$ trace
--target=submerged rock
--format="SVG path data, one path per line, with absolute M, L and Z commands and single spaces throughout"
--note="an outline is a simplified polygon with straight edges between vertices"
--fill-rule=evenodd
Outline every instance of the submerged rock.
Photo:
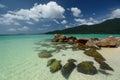
M 100 53 L 95 50 L 97 49 L 91 48 L 89 50 L 85 50 L 84 54 L 85 54 L 92 57 L 102 59 L 104 62 L 105 60 L 105 59 Z
M 54 73 L 60 70 L 62 67 L 61 61 L 56 60 L 51 64 L 50 68 L 50 72 L 53 73 Z
M 43 51 L 39 53 L 38 52 L 38 56 L 41 58 L 47 58 L 52 57 L 52 54 L 48 51 Z
M 88 61 L 84 61 L 80 63 L 77 65 L 77 71 L 82 73 L 92 75 L 97 74 L 98 71 L 97 70 L 93 65 L 93 62 Z
M 68 62 L 78 62 L 74 59 L 68 59 Z
M 65 77 L 67 79 L 68 79 L 71 73 L 76 66 L 73 62 L 67 62 L 63 67 L 61 71 L 61 72 L 64 78 Z
M 98 58 L 94 58 L 96 59 L 94 60 L 100 64 L 100 68 L 105 70 L 109 70 L 114 71 L 112 67 L 111 67 L 106 63 L 102 60 Z
M 47 62 L 47 66 L 49 66 L 57 59 L 51 59 Z

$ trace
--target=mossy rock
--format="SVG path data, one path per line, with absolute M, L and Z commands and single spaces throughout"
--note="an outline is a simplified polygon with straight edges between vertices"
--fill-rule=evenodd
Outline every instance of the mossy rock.
M 97 74 L 97 72 L 98 72 L 96 68 L 94 67 L 93 62 L 88 61 L 84 61 L 80 63 L 77 65 L 77 71 L 82 73 L 92 75 Z
M 67 62 L 63 67 L 61 71 L 61 72 L 64 78 L 65 77 L 67 79 L 68 79 L 71 73 L 76 66 L 73 62 Z
M 38 56 L 41 58 L 47 58 L 52 57 L 52 54 L 49 52 L 47 51 L 43 51 L 39 53 L 38 52 Z
M 101 60 L 105 61 L 105 59 L 100 53 L 95 50 L 97 49 L 91 48 L 89 50 L 85 50 L 84 54 L 85 54 L 92 57 L 101 59 Z
M 109 70 L 114 71 L 112 67 L 111 67 L 106 63 L 102 60 L 98 58 L 94 58 L 96 59 L 94 60 L 100 64 L 100 68 L 105 70 Z
M 78 62 L 74 59 L 68 59 L 68 62 Z
M 49 61 L 48 59 L 47 66 L 49 66 L 57 59 L 50 59 Z
M 60 70 L 62 67 L 61 61 L 56 60 L 51 64 L 50 68 L 50 72 L 53 73 L 54 73 Z

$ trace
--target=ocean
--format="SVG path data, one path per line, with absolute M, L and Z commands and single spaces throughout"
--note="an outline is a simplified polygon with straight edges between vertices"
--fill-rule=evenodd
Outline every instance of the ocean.
M 61 75 L 60 71 L 59 71 L 55 73 L 54 74 L 50 73 L 49 68 L 46 66 L 47 64 L 48 59 L 42 59 L 38 57 L 38 54 L 40 50 L 49 50 L 54 48 L 40 46 L 42 45 L 40 44 L 43 43 L 50 43 L 50 39 L 51 39 L 55 36 L 53 35 L 46 35 L 42 34 L 44 35 L 14 35 L 4 36 L 0 36 L 0 80 L 65 80 L 65 78 Z M 114 72 L 110 72 L 111 75 L 104 75 L 99 73 L 95 75 L 87 75 L 80 73 L 78 73 L 75 69 L 72 73 L 69 79 L 67 80 L 118 80 L 120 79 L 119 74 L 120 76 L 120 68 L 119 70 L 120 64 L 118 56 L 120 55 L 120 52 L 118 55 L 118 53 L 120 50 L 115 50 L 114 58 L 112 57 L 108 57 L 107 52 L 105 55 L 106 59 L 108 59 L 108 63 L 112 65 L 115 70 Z M 54 53 L 53 59 L 54 58 L 61 60 L 62 60 L 62 64 L 65 64 L 67 59 L 70 58 L 74 58 L 80 61 L 89 60 L 93 61 L 93 59 L 83 54 L 82 53 L 81 55 L 82 51 L 78 51 L 74 52 L 72 50 L 68 49 L 69 50 L 63 50 L 57 53 Z M 109 36 L 120 37 L 120 34 L 67 34 L 67 36 L 74 36 L 80 38 L 105 38 Z M 60 56 L 64 54 L 67 56 Z M 75 53 L 76 53 L 74 56 L 72 55 Z M 79 55 L 81 57 L 78 57 L 78 53 Z M 103 53 L 104 56 L 104 51 L 102 51 Z M 113 61 L 113 62 L 110 61 L 114 60 Z M 118 63 L 115 62 L 118 61 Z M 98 66 L 98 64 L 95 65 Z M 113 56 L 112 53 L 111 55 Z M 115 61 L 114 59 L 115 57 Z M 115 64 L 117 65 L 114 65 Z

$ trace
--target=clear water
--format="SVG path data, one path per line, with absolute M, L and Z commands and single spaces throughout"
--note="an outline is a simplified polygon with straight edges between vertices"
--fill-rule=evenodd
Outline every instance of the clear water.
M 40 60 L 37 55 L 37 52 L 35 50 L 36 46 L 35 43 L 41 41 L 48 42 L 47 40 L 52 38 L 55 36 L 53 35 L 18 35 L 20 36 L 16 35 L 17 36 L 13 35 L 15 36 L 0 36 L 0 80 L 54 80 L 58 77 L 48 78 L 51 76 L 54 76 L 49 73 L 47 73 L 47 71 L 45 76 L 42 76 L 42 73 L 46 71 L 44 70 L 49 71 L 45 69 L 46 65 L 44 62 L 48 61 L 46 60 Z M 103 35 L 95 34 L 81 34 L 83 35 L 75 34 L 68 34 L 68 36 L 74 36 L 82 38 L 104 38 L 109 36 L 112 34 L 107 35 L 101 34 Z M 111 36 L 120 37 L 120 35 L 118 34 L 114 35 Z M 64 79 L 60 77 L 61 78 L 57 80 L 64 80 Z M 44 77 L 48 75 L 46 74 L 51 75 L 47 77 Z M 82 80 L 86 80 L 88 79 L 84 79 Z M 42 48 L 41 46 L 40 48 Z M 44 63 L 45 65 L 43 65 Z M 55 75 L 57 75 L 56 73 Z

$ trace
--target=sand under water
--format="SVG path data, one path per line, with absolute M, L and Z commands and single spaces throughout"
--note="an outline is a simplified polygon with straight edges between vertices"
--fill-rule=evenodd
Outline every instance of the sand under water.
M 53 57 L 49 58 L 39 58 L 38 55 L 39 50 L 47 49 L 50 50 L 54 48 L 45 48 L 39 45 L 34 44 L 37 42 L 39 42 L 40 37 L 39 39 L 37 35 L 36 37 L 30 37 L 24 38 L 24 39 L 20 37 L 20 39 L 14 37 L 9 39 L 3 40 L 0 41 L 0 80 L 67 80 L 61 75 L 61 71 L 59 71 L 55 73 L 51 73 L 49 69 L 49 67 L 47 67 L 47 62 L 49 59 L 56 58 L 57 60 L 61 60 L 63 66 L 67 61 L 67 60 L 72 58 L 77 60 L 76 64 L 77 64 L 83 61 L 93 61 L 95 66 L 99 71 L 97 74 L 93 75 L 88 75 L 81 73 L 77 72 L 77 71 L 76 67 L 71 74 L 68 80 L 119 80 L 120 78 L 120 60 L 119 62 L 120 56 L 120 47 L 118 48 L 103 48 L 100 50 L 97 51 L 101 53 L 101 55 L 105 57 L 106 61 L 114 70 L 115 71 L 107 71 L 105 72 L 100 69 L 99 68 L 99 64 L 96 62 L 95 62 L 93 58 L 85 55 L 82 50 L 74 51 L 72 51 L 72 49 L 61 50 L 60 52 L 55 52 L 53 53 Z

